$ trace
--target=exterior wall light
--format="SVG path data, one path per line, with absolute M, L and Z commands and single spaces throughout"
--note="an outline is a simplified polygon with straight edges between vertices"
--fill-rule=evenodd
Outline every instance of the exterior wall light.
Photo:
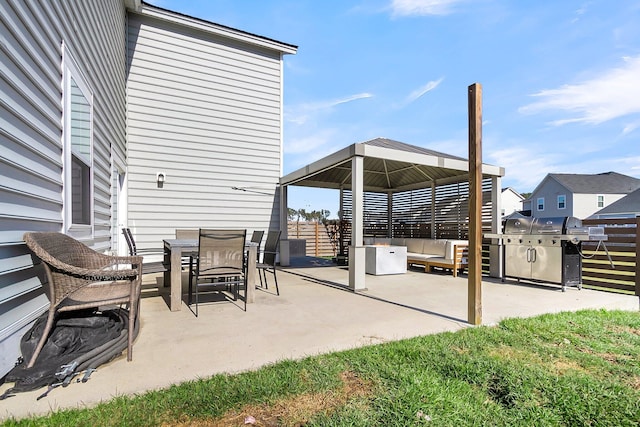
M 165 173 L 163 172 L 159 172 L 156 176 L 157 188 L 163 188 L 166 177 Z

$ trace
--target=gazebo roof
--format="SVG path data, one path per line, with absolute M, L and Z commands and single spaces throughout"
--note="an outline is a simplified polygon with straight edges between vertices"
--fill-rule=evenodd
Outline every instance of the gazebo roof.
M 326 157 L 288 174 L 280 179 L 280 184 L 337 189 L 351 189 L 351 158 L 359 156 L 364 158 L 364 190 L 373 192 L 404 191 L 452 183 L 468 181 L 469 164 L 467 159 L 384 138 L 377 138 L 369 141 L 353 144 Z M 482 164 L 483 176 L 504 176 L 504 168 Z

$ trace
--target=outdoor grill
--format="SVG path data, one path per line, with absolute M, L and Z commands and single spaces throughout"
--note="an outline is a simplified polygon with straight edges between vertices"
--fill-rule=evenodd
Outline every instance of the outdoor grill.
M 568 286 L 576 286 L 581 289 L 582 279 L 581 242 L 587 240 L 608 240 L 602 227 L 583 227 L 580 219 L 573 217 L 556 217 L 540 218 L 522 217 L 507 219 L 504 225 L 504 234 L 500 235 L 504 244 L 504 277 L 555 283 L 562 285 L 562 292 Z

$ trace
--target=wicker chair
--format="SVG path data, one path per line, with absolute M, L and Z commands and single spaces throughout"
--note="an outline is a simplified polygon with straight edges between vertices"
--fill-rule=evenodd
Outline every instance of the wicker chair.
M 55 232 L 26 232 L 23 238 L 29 248 L 42 262 L 46 276 L 45 292 L 50 301 L 47 322 L 41 338 L 27 367 L 33 366 L 48 337 L 55 322 L 56 313 L 113 305 L 127 304 L 129 309 L 127 360 L 131 361 L 135 325 L 139 305 L 142 271 L 142 256 L 111 256 L 99 253 L 69 236 Z

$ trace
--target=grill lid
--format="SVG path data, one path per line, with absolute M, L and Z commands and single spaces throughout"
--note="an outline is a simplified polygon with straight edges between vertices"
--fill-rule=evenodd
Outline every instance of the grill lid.
M 546 218 L 535 218 L 532 225 L 531 234 L 562 234 L 566 217 L 548 217 Z
M 568 216 L 566 221 L 565 228 L 565 234 L 571 234 L 570 230 L 573 229 L 578 228 L 582 228 L 582 220 L 578 218 L 570 216 L 569 218 Z
M 504 234 L 530 234 L 531 231 L 532 219 L 531 217 L 523 217 L 521 218 L 510 218 L 505 221 L 504 230 Z
M 516 218 L 510 218 L 505 221 L 504 228 L 504 234 L 520 235 L 531 234 L 574 234 L 578 229 L 582 229 L 582 222 L 579 218 L 571 217 L 557 217 L 535 218 L 528 217 Z

